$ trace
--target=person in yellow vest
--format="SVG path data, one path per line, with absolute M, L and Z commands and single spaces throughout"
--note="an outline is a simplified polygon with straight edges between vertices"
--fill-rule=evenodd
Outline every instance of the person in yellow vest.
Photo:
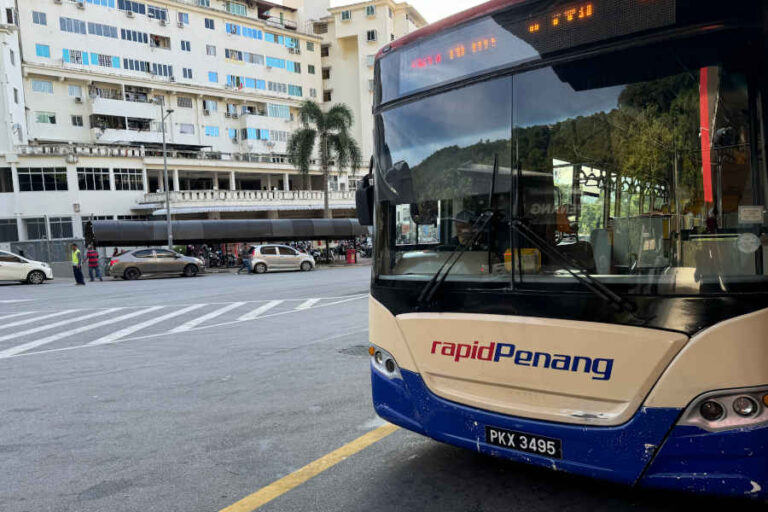
M 76 282 L 76 285 L 80 285 L 85 286 L 84 277 L 82 271 L 82 255 L 80 250 L 77 245 L 73 243 L 71 246 L 71 258 L 73 267 L 73 271 Z

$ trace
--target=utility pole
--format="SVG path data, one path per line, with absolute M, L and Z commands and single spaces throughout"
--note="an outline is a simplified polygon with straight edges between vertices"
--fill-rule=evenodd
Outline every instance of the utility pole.
M 161 115 L 162 145 L 163 155 L 164 183 L 166 199 L 166 211 L 167 239 L 168 249 L 173 251 L 173 237 L 172 226 L 171 205 L 167 159 L 165 120 L 175 111 L 171 109 L 165 110 L 163 101 L 157 101 L 160 107 Z

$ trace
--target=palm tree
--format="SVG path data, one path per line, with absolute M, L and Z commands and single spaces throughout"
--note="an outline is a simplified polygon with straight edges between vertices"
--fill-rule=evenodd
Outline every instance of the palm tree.
M 359 146 L 349 133 L 353 120 L 353 115 L 350 109 L 344 104 L 336 104 L 325 113 L 318 104 L 310 100 L 306 100 L 302 104 L 299 111 L 299 117 L 302 127 L 292 134 L 288 143 L 288 152 L 294 166 L 301 172 L 305 186 L 309 178 L 310 163 L 316 142 L 318 146 L 320 165 L 323 175 L 324 205 L 324 218 L 332 218 L 329 202 L 328 190 L 330 167 L 331 160 L 335 160 L 337 168 L 342 171 L 349 166 L 352 170 L 353 174 L 360 165 L 361 159 L 361 154 Z

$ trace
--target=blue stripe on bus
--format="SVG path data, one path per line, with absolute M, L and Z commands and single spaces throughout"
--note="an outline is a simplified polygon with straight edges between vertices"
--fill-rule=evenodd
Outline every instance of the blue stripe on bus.
M 390 380 L 372 368 L 372 389 L 375 410 L 382 418 L 408 429 L 447 443 L 495 456 L 592 477 L 633 485 L 642 477 L 640 485 L 683 490 L 694 490 L 718 494 L 747 495 L 765 498 L 768 487 L 768 427 L 720 433 L 708 433 L 696 428 L 674 426 L 682 410 L 674 408 L 642 408 L 624 425 L 609 427 L 566 424 L 520 418 L 482 410 L 446 400 L 429 391 L 419 374 L 401 369 L 403 380 Z M 485 443 L 485 425 L 560 439 L 563 443 L 563 459 L 555 459 L 501 448 Z
M 760 499 L 768 499 L 768 424 L 761 427 L 717 432 L 708 432 L 693 426 L 678 426 L 674 428 L 642 479 L 641 486 L 739 496 L 747 496 Z

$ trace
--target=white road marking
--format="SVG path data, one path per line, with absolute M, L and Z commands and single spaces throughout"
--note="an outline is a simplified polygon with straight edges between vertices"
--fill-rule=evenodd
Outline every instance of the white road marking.
M 0 330 L 2 329 L 24 325 L 59 316 L 61 316 L 79 311 L 79 309 L 74 309 L 72 310 L 66 310 L 48 314 L 42 316 L 38 316 L 14 322 L 8 324 L 0 325 Z
M 307 300 L 300 304 L 294 309 L 297 310 L 303 310 L 308 309 L 315 305 L 315 304 L 321 300 L 321 299 L 317 298 L 313 298 Z
M 283 300 L 274 300 L 262 305 L 238 318 L 238 321 L 245 321 L 252 320 L 258 317 L 264 313 L 270 310 L 284 302 Z
M 2 336 L 0 336 L 0 341 L 11 339 L 52 329 L 98 316 L 109 312 L 116 311 L 123 308 L 115 308 L 107 310 L 100 310 L 86 315 L 73 317 L 66 320 L 60 321 L 19 332 Z
M 133 333 L 143 329 L 189 312 L 208 305 L 206 304 L 197 304 L 181 309 L 126 328 L 103 337 L 87 344 L 90 346 L 100 345 L 112 343 Z
M 157 307 L 138 311 L 115 318 L 110 319 L 52 335 L 47 337 L 10 348 L 0 352 L 0 359 L 11 357 L 15 355 L 58 340 L 107 325 L 143 314 L 155 309 L 160 309 Z M 122 308 L 114 308 L 100 311 L 96 314 L 101 315 L 108 314 L 119 310 Z M 80 316 L 80 319 L 85 319 L 95 315 Z
M 37 312 L 35 311 L 31 311 L 29 312 L 24 312 L 9 314 L 1 316 L 0 315 L 0 320 L 3 320 L 17 317 L 32 314 Z
M 217 317 L 227 312 L 246 304 L 245 302 L 236 302 L 223 307 L 204 315 L 189 321 L 171 330 L 170 333 L 175 333 L 188 331 L 200 324 Z
M 25 302 L 30 302 L 36 300 L 34 299 L 8 299 L 4 300 L 0 300 L 0 304 L 20 303 Z

